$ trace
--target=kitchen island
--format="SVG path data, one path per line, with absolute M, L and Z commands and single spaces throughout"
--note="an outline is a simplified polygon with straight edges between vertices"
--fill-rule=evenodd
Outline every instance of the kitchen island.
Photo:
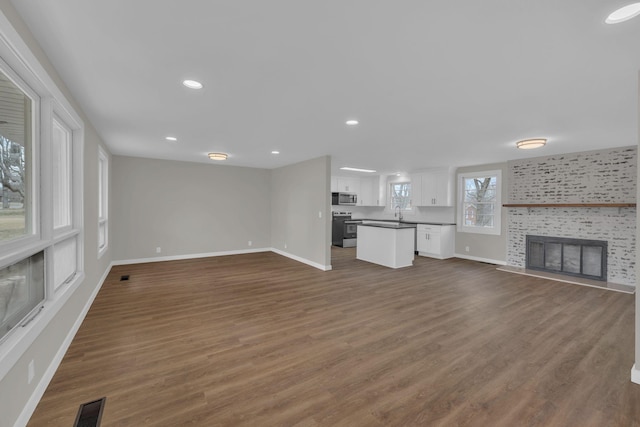
M 358 238 L 356 255 L 357 259 L 381 265 L 392 268 L 399 268 L 412 266 L 414 258 L 414 247 L 416 226 L 411 224 L 397 223 L 365 223 L 358 225 L 357 233 Z

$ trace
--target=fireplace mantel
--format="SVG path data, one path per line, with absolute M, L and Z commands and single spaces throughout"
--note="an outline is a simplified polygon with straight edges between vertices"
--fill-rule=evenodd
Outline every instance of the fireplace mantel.
M 589 208 L 599 208 L 603 207 L 605 208 L 609 207 L 614 208 L 635 208 L 637 203 L 538 203 L 536 204 L 503 204 L 502 207 L 515 208 L 582 208 L 580 207 Z

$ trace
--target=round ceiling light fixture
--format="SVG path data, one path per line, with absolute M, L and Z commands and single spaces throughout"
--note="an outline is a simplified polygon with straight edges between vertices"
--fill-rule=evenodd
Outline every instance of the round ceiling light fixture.
M 280 154 L 280 152 L 276 150 L 274 150 L 270 152 L 272 153 L 270 154 L 278 155 L 276 154 Z
M 346 124 L 350 126 L 355 126 L 359 124 L 359 121 L 357 120 L 351 119 L 346 121 Z
M 523 140 L 516 142 L 516 144 L 517 148 L 522 149 L 533 149 L 542 147 L 546 145 L 547 139 L 541 138 L 536 138 L 532 139 L 529 139 Z
M 628 20 L 640 15 L 640 3 L 633 3 L 618 9 L 613 12 L 606 18 L 605 23 L 610 24 L 617 24 Z
M 223 161 L 223 160 L 227 160 L 228 156 L 228 154 L 224 153 L 208 153 L 208 157 L 212 160 Z
M 165 139 L 168 141 L 176 142 L 177 140 L 177 138 L 172 136 L 167 136 Z
M 181 83 L 186 87 L 192 89 L 201 89 L 203 88 L 203 84 L 197 81 L 193 80 L 185 80 Z

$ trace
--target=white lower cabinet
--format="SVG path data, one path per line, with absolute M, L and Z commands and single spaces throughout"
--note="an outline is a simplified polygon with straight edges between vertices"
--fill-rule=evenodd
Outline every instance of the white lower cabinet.
M 417 232 L 416 247 L 419 255 L 431 257 L 440 259 L 444 259 L 453 257 L 454 251 L 454 236 L 455 226 L 451 225 L 432 225 L 418 224 L 416 231 Z

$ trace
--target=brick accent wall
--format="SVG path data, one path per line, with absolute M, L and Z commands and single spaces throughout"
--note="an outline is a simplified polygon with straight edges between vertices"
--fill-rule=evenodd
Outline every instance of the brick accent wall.
M 508 188 L 508 203 L 636 203 L 637 161 L 637 147 L 623 147 L 612 149 L 509 161 Z M 547 236 L 603 240 L 608 241 L 608 282 L 635 286 L 636 208 L 508 208 L 507 264 L 516 267 L 525 267 L 525 235 L 530 234 Z

